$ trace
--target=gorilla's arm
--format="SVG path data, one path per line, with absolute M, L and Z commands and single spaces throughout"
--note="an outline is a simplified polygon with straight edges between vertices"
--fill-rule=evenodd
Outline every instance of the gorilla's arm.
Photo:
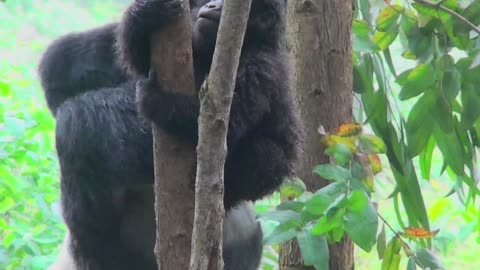
M 231 107 L 228 136 L 227 140 L 229 148 L 233 148 L 239 140 L 258 126 L 264 118 L 271 110 L 271 103 L 272 95 L 288 89 L 271 89 L 277 87 L 283 87 L 283 85 L 276 82 L 272 74 L 279 73 L 260 62 L 266 62 L 257 55 L 245 60 L 238 69 L 236 85 Z M 192 143 L 196 143 L 198 138 L 198 130 L 199 100 L 197 96 L 187 96 L 180 94 L 173 94 L 167 91 L 157 84 L 152 71 L 148 79 L 140 81 L 137 85 L 137 100 L 140 110 L 145 117 L 174 136 L 190 140 Z
M 238 71 L 234 97 L 232 101 L 227 141 L 228 145 L 228 154 L 225 171 L 225 205 L 227 209 L 234 206 L 243 200 L 257 200 L 269 194 L 282 183 L 284 177 L 290 177 L 293 173 L 293 164 L 298 155 L 300 132 L 299 124 L 289 87 L 288 72 L 283 62 L 283 57 L 272 52 L 266 53 L 258 52 L 251 56 L 245 55 Z M 156 84 L 156 79 L 151 77 L 137 86 L 137 100 L 141 111 L 144 116 L 174 136 L 197 142 L 198 132 L 198 119 L 199 109 L 198 98 L 169 93 Z
M 183 10 L 182 1 L 176 0 L 158 0 L 154 1 L 136 0 L 126 11 L 118 29 L 117 46 L 119 50 L 122 63 L 126 65 L 127 70 L 130 74 L 147 76 L 150 69 L 150 39 L 151 33 L 179 17 Z
M 69 34 L 57 40 L 50 45 L 42 57 L 39 67 L 39 74 L 48 105 L 54 116 L 58 108 L 65 100 L 84 92 L 97 89 L 103 87 L 114 87 L 127 80 L 124 74 L 117 62 L 114 45 L 116 24 L 110 24 L 105 26 L 84 32 Z

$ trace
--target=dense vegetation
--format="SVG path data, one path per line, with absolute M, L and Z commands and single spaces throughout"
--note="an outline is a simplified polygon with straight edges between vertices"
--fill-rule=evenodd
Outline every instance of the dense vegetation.
M 431 245 L 440 256 L 446 269 L 478 269 L 480 264 L 476 258 L 480 237 L 480 215 L 478 205 L 474 199 L 478 194 L 476 174 L 477 165 L 473 158 L 478 142 L 477 131 L 480 131 L 478 86 L 480 75 L 479 36 L 450 14 L 435 7 L 396 1 L 361 0 L 354 25 L 355 41 L 355 90 L 358 94 L 356 120 L 372 124 L 364 131 L 381 137 L 386 143 L 386 155 L 379 155 L 385 168 L 375 176 L 375 192 L 372 196 L 379 204 L 379 212 L 396 231 L 411 225 L 441 230 L 430 242 L 418 241 L 419 246 Z M 0 5 L 0 153 L 0 269 L 44 269 L 55 257 L 65 229 L 59 213 L 59 189 L 58 166 L 54 150 L 54 121 L 46 107 L 36 75 L 36 67 L 40 55 L 52 39 L 67 32 L 86 29 L 117 18 L 127 1 L 99 0 L 82 1 L 78 0 L 14 0 Z M 480 17 L 480 2 L 447 0 L 441 4 L 477 24 Z M 373 253 L 367 254 L 357 248 L 357 269 L 378 269 L 382 263 Z M 267 246 L 264 261 L 264 269 L 275 269 L 277 245 Z M 279 203 L 279 195 L 256 204 L 258 212 L 265 213 Z M 326 167 L 318 167 L 318 173 L 338 182 L 342 176 Z M 265 236 L 276 230 L 278 222 L 265 220 Z M 288 238 L 277 233 L 277 238 L 266 239 L 274 243 Z M 363 195 L 354 194 L 352 203 L 364 201 Z M 409 168 L 410 176 L 403 178 L 397 172 Z M 408 205 L 409 201 L 426 201 L 425 205 Z M 385 239 L 390 240 L 395 234 L 387 228 Z M 330 153 L 346 153 L 350 151 L 337 150 Z M 359 241 L 360 247 L 371 248 Z M 406 266 L 408 260 L 403 260 L 402 265 Z M 395 200 L 388 199 L 392 193 Z M 408 204 L 402 208 L 402 201 Z

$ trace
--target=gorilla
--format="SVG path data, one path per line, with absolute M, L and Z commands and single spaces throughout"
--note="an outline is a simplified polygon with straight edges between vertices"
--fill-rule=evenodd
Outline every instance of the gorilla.
M 43 55 L 39 67 L 39 74 L 47 103 L 56 120 L 56 146 L 61 172 L 61 197 L 64 220 L 68 228 L 68 235 L 57 265 L 65 269 L 96 270 L 157 269 L 153 251 L 155 231 L 153 184 L 154 180 L 151 123 L 155 124 L 166 132 L 188 144 L 196 145 L 198 137 L 199 96 L 192 97 L 172 93 L 153 78 L 150 65 L 150 35 L 176 20 L 183 12 L 182 0 L 135 0 L 125 13 L 121 21 L 84 32 L 69 34 L 53 42 Z M 226 270 L 252 270 L 258 268 L 262 254 L 262 232 L 251 203 L 270 194 L 287 178 L 293 176 L 295 164 L 299 156 L 302 134 L 298 112 L 289 79 L 289 66 L 284 45 L 285 0 L 253 0 L 237 74 L 227 139 L 228 152 L 225 167 L 225 188 L 224 203 L 226 211 L 223 250 Z M 192 45 L 196 88 L 198 91 L 210 69 L 222 6 L 222 0 L 190 0 L 192 24 Z

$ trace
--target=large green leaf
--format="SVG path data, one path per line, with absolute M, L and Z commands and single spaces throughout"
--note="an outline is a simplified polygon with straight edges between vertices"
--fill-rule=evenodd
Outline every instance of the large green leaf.
M 389 47 L 395 40 L 398 34 L 398 31 L 392 31 L 394 30 L 386 32 L 376 31 L 373 37 L 372 36 L 372 40 L 381 51 L 382 51 Z
M 350 171 L 340 166 L 327 164 L 323 164 L 325 165 L 320 165 L 316 167 L 315 166 L 314 172 L 323 178 L 329 180 L 344 182 L 350 179 L 351 175 Z
M 408 120 L 406 126 L 408 145 L 407 144 L 409 157 L 414 157 L 418 155 L 426 146 L 433 131 L 434 126 L 434 122 L 432 118 L 432 114 L 430 113 L 433 107 L 436 106 L 436 101 L 434 97 L 429 94 L 425 94 L 416 102 L 408 116 Z
M 462 126 L 465 130 L 470 129 L 479 118 L 480 116 L 480 92 L 478 86 L 468 82 L 463 84 L 461 95 L 461 99 L 463 107 L 463 111 L 461 117 L 461 122 Z
M 344 218 L 344 228 L 354 243 L 367 252 L 370 252 L 376 241 L 376 236 L 378 224 L 377 212 L 367 195 L 362 190 L 354 190 L 349 197 L 348 200 L 347 212 Z
M 418 260 L 423 267 L 428 267 L 433 270 L 440 270 L 445 269 L 440 261 L 436 255 L 429 250 L 422 248 L 418 251 L 417 250 L 416 256 Z
M 297 237 L 298 242 L 302 255 L 304 259 L 304 264 L 308 266 L 314 266 L 316 270 L 329 270 L 329 250 L 327 240 L 325 235 L 314 235 L 307 231 L 302 231 Z
M 406 100 L 411 98 L 417 96 L 434 85 L 435 75 L 433 66 L 430 64 L 420 64 L 412 70 L 408 75 L 406 79 L 406 83 L 403 86 L 399 96 L 401 100 Z
M 382 31 L 388 32 L 392 30 L 397 28 L 398 26 L 400 16 L 404 9 L 402 6 L 398 5 L 389 5 L 382 10 L 378 16 L 376 20 L 376 25 L 379 30 Z

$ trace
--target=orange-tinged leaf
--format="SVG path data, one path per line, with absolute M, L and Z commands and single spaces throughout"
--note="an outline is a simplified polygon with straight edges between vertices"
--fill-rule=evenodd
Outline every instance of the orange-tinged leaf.
M 378 155 L 376 154 L 369 154 L 368 157 L 369 162 L 372 169 L 373 174 L 375 175 L 382 171 L 382 166 L 381 161 Z
M 410 237 L 415 238 L 431 238 L 435 236 L 440 230 L 438 229 L 434 231 L 429 231 L 425 229 L 421 228 L 414 227 L 410 227 L 405 230 L 405 234 Z
M 347 123 L 349 124 L 344 124 L 337 128 L 334 133 L 339 136 L 344 137 L 358 136 L 362 131 L 362 127 L 360 124 L 356 123 Z
M 328 147 L 330 147 L 334 145 L 339 143 L 343 144 L 349 148 L 349 149 L 352 153 L 356 153 L 357 152 L 357 148 L 354 137 L 343 137 L 338 135 L 332 134 L 331 135 L 327 135 L 322 138 L 322 143 Z
M 366 187 L 367 187 L 370 192 L 374 192 L 375 191 L 374 186 L 374 177 L 371 175 L 367 175 L 366 177 L 362 179 L 362 181 Z
M 386 153 L 386 146 L 382 139 L 374 135 L 366 134 L 361 134 L 358 138 L 360 151 L 367 154 L 374 153 L 382 153 L 380 154 Z

